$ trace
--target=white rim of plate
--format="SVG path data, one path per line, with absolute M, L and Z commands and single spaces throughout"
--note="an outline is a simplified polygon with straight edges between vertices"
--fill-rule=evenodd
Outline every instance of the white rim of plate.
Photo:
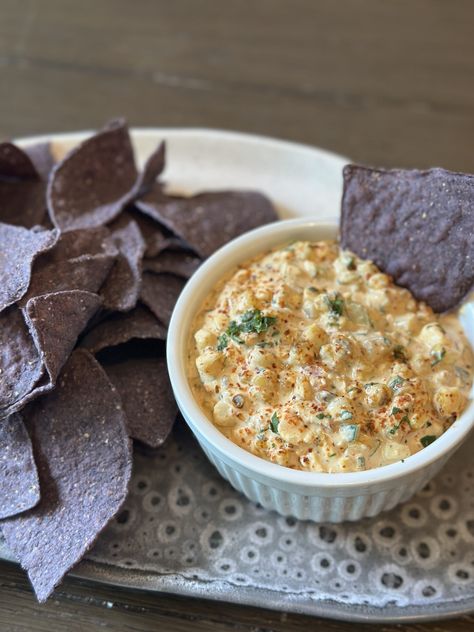
M 262 135 L 213 128 L 189 127 L 131 127 L 130 132 L 133 139 L 148 139 L 152 136 L 170 135 L 176 137 L 201 136 L 205 135 L 223 140 L 256 143 L 270 147 L 291 149 L 295 151 L 311 153 L 313 156 L 317 154 L 342 165 L 350 162 L 349 158 L 335 152 L 325 149 L 284 139 L 269 137 Z M 16 138 L 12 140 L 20 146 L 26 146 L 36 143 L 44 142 L 61 143 L 78 143 L 97 132 L 97 130 L 82 130 L 71 132 L 59 132 L 51 134 L 42 134 Z

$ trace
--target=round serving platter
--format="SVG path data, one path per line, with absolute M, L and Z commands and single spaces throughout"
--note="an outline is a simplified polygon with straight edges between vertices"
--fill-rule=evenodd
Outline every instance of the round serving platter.
M 233 490 L 207 461 L 183 423 L 178 422 L 170 439 L 157 452 L 137 448 L 130 494 L 122 512 L 100 537 L 95 547 L 73 573 L 78 577 L 136 589 L 159 591 L 349 620 L 396 622 L 445 618 L 474 611 L 474 468 L 470 467 L 474 435 L 460 450 L 438 477 L 410 502 L 378 517 L 344 525 L 319 525 L 283 518 L 256 506 Z M 338 216 L 342 186 L 342 168 L 348 159 L 323 150 L 267 138 L 223 131 L 192 129 L 136 129 L 131 132 L 139 165 L 162 139 L 167 141 L 167 166 L 163 176 L 170 191 L 192 193 L 205 189 L 241 188 L 261 190 L 273 200 L 281 217 Z M 21 145 L 50 141 L 57 159 L 87 136 L 88 132 L 21 139 Z M 0 556 L 11 559 L 7 550 L 0 545 Z

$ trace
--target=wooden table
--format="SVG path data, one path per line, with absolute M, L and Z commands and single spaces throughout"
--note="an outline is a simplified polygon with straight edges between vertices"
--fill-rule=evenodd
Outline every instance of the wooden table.
M 199 126 L 234 129 L 286 138 L 326 147 L 368 164 L 424 167 L 432 165 L 474 172 L 474 6 L 471 0 L 399 0 L 393 3 L 374 0 L 137 0 L 1 0 L 0 5 L 0 137 L 6 137 L 97 127 L 113 115 L 125 115 L 134 126 Z M 251 608 L 135 592 L 67 580 L 45 606 L 37 606 L 23 574 L 13 564 L 0 564 L 0 631 L 76 631 L 215 630 L 300 630 L 303 626 L 336 632 L 375 629 L 369 625 L 332 622 Z M 400 629 L 463 632 L 474 629 L 474 616 L 449 622 L 400 627 L 385 625 L 384 632 Z

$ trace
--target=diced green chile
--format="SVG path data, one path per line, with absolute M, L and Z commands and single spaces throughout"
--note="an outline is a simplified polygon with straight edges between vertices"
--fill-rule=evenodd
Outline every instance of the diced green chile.
M 423 447 L 427 447 L 428 446 L 435 441 L 438 437 L 434 435 L 425 435 L 420 439 L 421 445 L 422 443 Z
M 271 430 L 278 435 L 279 419 L 276 412 L 272 415 L 270 423 Z
M 359 434 L 359 429 L 360 429 L 358 424 L 345 424 L 340 427 L 341 432 L 345 439 L 349 442 L 355 441 Z

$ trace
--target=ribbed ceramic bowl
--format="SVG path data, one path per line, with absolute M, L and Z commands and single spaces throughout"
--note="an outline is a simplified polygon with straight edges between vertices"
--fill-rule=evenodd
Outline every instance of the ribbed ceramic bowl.
M 311 221 L 307 219 L 282 221 L 252 231 L 222 247 L 201 266 L 186 285 L 175 307 L 168 332 L 167 353 L 169 373 L 177 403 L 185 419 L 209 459 L 233 487 L 264 507 L 282 514 L 315 521 L 341 522 L 347 520 L 355 520 L 387 510 L 408 499 L 432 478 L 459 446 L 474 424 L 474 403 L 471 397 L 468 407 L 463 414 L 437 441 L 401 462 L 363 472 L 343 473 L 314 473 L 293 470 L 264 460 L 244 450 L 225 437 L 207 417 L 196 402 L 187 379 L 186 360 L 192 321 L 204 300 L 223 276 L 237 265 L 280 244 L 297 239 L 311 240 L 332 239 L 337 236 L 338 228 L 337 219 Z M 474 347 L 474 305 L 468 302 L 461 311 L 461 321 L 471 343 Z

